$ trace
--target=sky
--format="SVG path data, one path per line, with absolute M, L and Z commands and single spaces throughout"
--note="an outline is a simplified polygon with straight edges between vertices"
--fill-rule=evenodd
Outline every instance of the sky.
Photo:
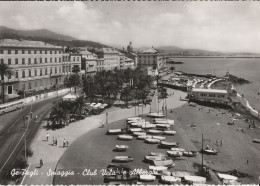
M 118 2 L 83 2 L 79 1 L 65 2 L 2 2 L 0 4 L 0 26 L 5 26 L 10 28 L 23 30 L 40 29 L 47 29 L 61 34 L 68 35 L 83 40 L 88 40 L 98 42 L 109 45 L 125 47 L 132 41 L 134 48 L 145 47 L 175 46 L 187 49 L 201 49 L 214 51 L 231 52 L 254 52 L 259 53 L 260 49 L 260 3 L 256 1 L 239 1 L 235 2 L 227 1 L 173 1 L 167 2 L 163 1 L 137 2 L 139 1 L 125 2 L 126 1 Z

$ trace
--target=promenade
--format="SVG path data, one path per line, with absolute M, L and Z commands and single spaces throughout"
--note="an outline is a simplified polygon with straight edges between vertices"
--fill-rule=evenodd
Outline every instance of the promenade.
M 69 140 L 71 145 L 77 138 L 93 129 L 101 126 L 102 122 L 106 120 L 106 116 L 105 112 L 102 114 L 85 118 L 84 120 L 77 121 L 64 128 L 55 130 L 47 130 L 42 127 L 46 125 L 44 122 L 37 136 L 31 146 L 33 152 L 33 156 L 28 159 L 29 165 L 28 171 L 33 172 L 33 170 L 36 174 L 30 177 L 29 175 L 25 176 L 21 184 L 27 184 L 29 185 L 34 184 L 52 184 L 53 176 L 48 176 L 47 174 L 49 170 L 55 171 L 56 166 L 59 160 L 62 156 L 65 151 L 66 151 L 67 147 L 63 148 L 62 143 L 63 139 Z M 137 108 L 133 107 L 129 109 L 117 109 L 108 111 L 108 123 L 124 119 L 125 118 L 135 116 L 135 112 L 137 112 Z M 167 99 L 167 105 L 168 109 L 176 108 L 186 103 L 179 100 L 180 97 L 184 98 L 186 95 L 186 93 L 176 90 L 167 89 L 167 93 L 171 94 Z M 54 137 L 58 139 L 58 145 L 53 147 L 52 143 L 52 138 Z M 143 113 L 145 114 L 149 113 L 150 105 L 143 108 Z M 40 169 L 39 164 L 41 157 L 44 163 Z M 46 137 L 47 131 L 49 134 L 49 139 L 50 140 L 46 141 Z M 141 113 L 140 108 L 139 109 L 139 113 Z M 174 95 L 171 93 L 174 92 Z

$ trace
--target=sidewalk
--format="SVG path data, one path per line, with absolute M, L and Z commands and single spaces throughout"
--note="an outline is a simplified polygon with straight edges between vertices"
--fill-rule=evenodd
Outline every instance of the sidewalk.
M 64 128 L 51 131 L 53 130 L 46 131 L 43 127 L 39 132 L 39 133 L 35 140 L 31 146 L 32 151 L 34 152 L 33 156 L 28 159 L 30 166 L 28 171 L 32 172 L 36 170 L 38 173 L 38 175 L 30 176 L 26 176 L 21 184 L 25 185 L 40 184 L 52 184 L 53 179 L 53 175 L 47 176 L 47 174 L 50 170 L 54 172 L 57 164 L 60 158 L 61 158 L 67 147 L 63 148 L 62 143 L 63 139 L 69 140 L 71 145 L 77 138 L 89 131 L 93 129 L 101 126 L 102 122 L 106 120 L 106 114 L 105 113 L 95 116 L 87 117 L 86 119 L 82 120 L 72 123 Z M 128 109 L 123 109 L 115 110 L 108 112 L 108 123 L 124 119 L 135 115 L 135 107 Z M 174 95 L 169 96 L 167 99 L 167 105 L 168 109 L 172 109 L 180 106 L 187 103 L 179 100 L 180 97 L 184 98 L 186 95 L 186 93 L 176 90 L 167 89 L 168 93 L 174 92 Z M 57 146 L 52 146 L 52 137 L 58 138 L 58 142 Z M 149 113 L 150 107 L 148 104 L 143 110 L 143 114 Z M 41 157 L 44 163 L 42 168 L 39 168 L 39 164 Z M 49 132 L 49 142 L 46 141 L 46 133 Z M 44 122 L 42 126 L 47 125 Z

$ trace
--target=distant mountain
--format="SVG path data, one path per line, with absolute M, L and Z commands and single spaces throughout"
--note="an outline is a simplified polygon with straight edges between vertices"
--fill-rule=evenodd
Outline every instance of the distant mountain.
M 96 48 L 107 47 L 107 46 L 93 41 L 77 40 L 76 38 L 69 36 L 56 33 L 46 29 L 32 30 L 18 30 L 12 29 L 2 26 L 0 26 L 0 40 L 1 38 L 10 39 L 17 39 L 36 40 L 41 41 L 49 43 L 56 45 L 64 46 L 77 47 L 87 47 L 85 46 Z

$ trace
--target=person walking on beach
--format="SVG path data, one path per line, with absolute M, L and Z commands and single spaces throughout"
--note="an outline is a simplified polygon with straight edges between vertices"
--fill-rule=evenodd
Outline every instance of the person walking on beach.
M 53 137 L 53 147 L 55 144 L 55 137 Z
M 40 159 L 40 169 L 43 165 L 43 161 L 44 160 Z
M 68 148 L 69 144 L 69 140 L 66 141 L 66 145 Z
M 55 138 L 55 144 L 57 147 L 57 138 Z
M 220 144 L 221 142 L 221 147 L 223 144 L 223 140 L 221 138 Z
M 49 134 L 48 132 L 46 135 L 47 142 L 48 142 Z
M 63 143 L 63 147 L 65 147 L 66 140 L 64 138 Z

